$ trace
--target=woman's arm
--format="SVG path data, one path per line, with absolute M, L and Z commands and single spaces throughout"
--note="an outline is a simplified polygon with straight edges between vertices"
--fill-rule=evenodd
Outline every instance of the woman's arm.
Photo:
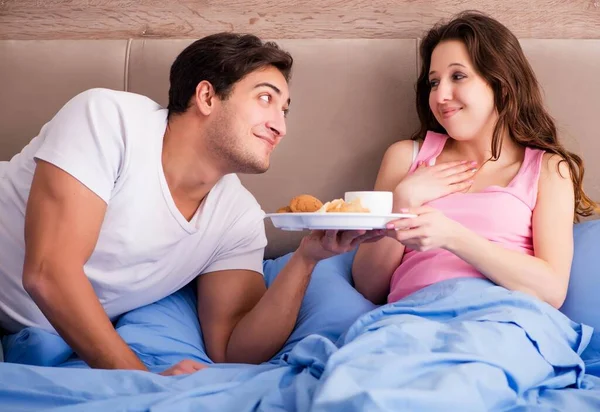
M 487 240 L 468 230 L 462 230 L 459 236 L 449 245 L 448 249 L 475 267 L 492 281 L 511 290 L 518 290 L 529 293 L 559 309 L 566 297 L 573 254 L 573 231 L 574 191 L 567 164 L 563 162 L 559 163 L 559 156 L 544 155 L 539 184 L 537 201 L 532 220 L 534 256 L 527 255 L 506 249 Z
M 360 244 L 352 266 L 352 275 L 355 287 L 364 297 L 376 304 L 381 304 L 385 302 L 389 291 L 391 276 L 400 263 L 404 252 L 404 246 L 393 239 L 386 237 L 376 242 Z M 413 140 L 404 140 L 396 143 L 389 147 L 384 156 L 379 170 L 374 189 L 378 191 L 393 191 L 401 180 L 406 176 L 412 163 Z M 394 213 L 398 212 L 400 208 L 414 206 L 394 197 Z
M 533 295 L 557 308 L 563 305 L 568 286 L 573 252 L 574 191 L 567 164 L 562 162 L 558 171 L 559 158 L 556 156 L 544 155 L 538 190 L 537 201 L 532 218 L 534 256 L 508 249 L 490 241 L 445 216 L 439 211 L 426 207 L 417 208 L 408 211 L 417 214 L 416 218 L 399 220 L 390 225 L 390 235 L 413 249 L 422 251 L 439 247 L 450 251 L 471 265 L 495 283 L 508 289 L 521 291 Z
M 376 182 L 374 190 L 393 191 L 394 195 L 393 213 L 397 213 L 406 208 L 418 207 L 430 201 L 449 194 L 467 189 L 471 185 L 475 164 L 467 161 L 446 162 L 432 166 L 419 165 L 412 174 L 407 175 L 413 161 L 412 157 L 414 141 L 406 140 L 393 144 L 385 153 Z M 353 279 L 357 290 L 374 303 L 380 304 L 385 302 L 389 289 L 391 276 L 396 268 L 400 265 L 404 251 L 404 246 L 395 239 L 395 234 L 373 243 L 361 245 L 354 260 L 353 267 Z

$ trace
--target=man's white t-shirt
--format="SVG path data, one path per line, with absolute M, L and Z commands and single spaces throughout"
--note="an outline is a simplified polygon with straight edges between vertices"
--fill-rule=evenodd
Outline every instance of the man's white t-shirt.
M 245 269 L 261 273 L 266 239 L 263 219 L 264 213 L 255 199 L 234 174 L 224 176 L 209 193 L 190 222 L 179 212 L 170 193 L 162 168 L 161 157 L 163 138 L 167 123 L 167 110 L 148 98 L 137 94 L 103 89 L 91 89 L 72 98 L 26 147 L 10 161 L 0 165 L 0 310 L 0 326 L 12 333 L 28 325 L 54 330 L 22 286 L 22 273 L 24 258 L 24 224 L 26 205 L 37 158 L 53 164 L 73 176 L 107 203 L 107 210 L 95 249 L 83 269 L 111 320 L 130 310 L 156 301 L 178 290 L 200 274 L 229 269 Z

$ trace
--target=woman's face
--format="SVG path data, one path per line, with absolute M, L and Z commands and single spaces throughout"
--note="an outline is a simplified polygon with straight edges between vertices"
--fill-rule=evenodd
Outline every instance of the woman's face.
M 463 42 L 456 40 L 448 40 L 440 43 L 433 50 L 429 75 L 430 87 L 429 105 L 436 119 L 444 128 L 449 136 L 457 140 L 464 141 L 480 138 L 492 133 L 498 118 L 494 103 L 494 94 L 492 89 L 476 71 L 473 66 L 466 47 Z

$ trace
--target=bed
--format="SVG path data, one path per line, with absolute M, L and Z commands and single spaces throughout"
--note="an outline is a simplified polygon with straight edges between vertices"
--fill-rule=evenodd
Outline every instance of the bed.
M 186 358 L 209 363 L 211 367 L 190 376 L 166 377 L 147 372 L 90 370 L 57 335 L 31 328 L 3 339 L 5 363 L 0 363 L 0 410 L 21 411 L 50 409 L 62 411 L 151 410 L 254 411 L 451 410 L 472 411 L 495 410 L 535 411 L 558 410 L 600 410 L 600 332 L 600 308 L 595 297 L 600 290 L 600 220 L 588 219 L 574 226 L 576 246 L 568 298 L 560 313 L 519 293 L 510 293 L 483 280 L 445 282 L 392 305 L 374 306 L 352 288 L 350 272 L 354 251 L 322 262 L 316 267 L 294 331 L 279 353 L 262 365 L 213 364 L 204 350 L 193 285 L 150 305 L 128 312 L 117 321 L 115 328 L 153 373 Z M 239 176 L 267 212 L 275 210 L 298 193 L 310 193 L 322 199 L 340 198 L 345 191 L 371 189 L 384 150 L 393 142 L 408 138 L 418 125 L 414 105 L 418 39 L 372 39 L 330 40 L 279 40 L 295 57 L 288 134 L 273 156 L 271 169 L 262 176 Z M 191 39 L 110 40 L 0 41 L 0 160 L 7 160 L 20 150 L 70 97 L 90 87 L 105 87 L 144 94 L 166 105 L 169 64 Z M 521 39 L 523 47 L 539 77 L 549 110 L 557 121 L 566 146 L 582 155 L 586 165 L 585 189 L 595 199 L 600 199 L 600 144 L 596 124 L 600 83 L 594 81 L 600 71 L 600 40 Z M 303 234 L 277 230 L 266 220 L 269 243 L 263 263 L 267 285 L 275 278 Z M 521 340 L 529 350 L 510 352 L 508 343 Z M 497 313 L 511 311 L 510 321 L 497 324 Z M 531 366 L 544 373 L 530 374 Z M 428 322 L 413 322 L 416 316 Z

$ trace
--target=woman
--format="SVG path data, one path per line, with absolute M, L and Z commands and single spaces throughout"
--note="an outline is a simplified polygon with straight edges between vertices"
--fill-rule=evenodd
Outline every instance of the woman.
M 418 217 L 393 221 L 388 236 L 369 245 L 361 245 L 354 259 L 353 274 L 356 290 L 375 303 L 390 302 L 358 319 L 335 345 L 339 348 L 329 359 L 311 410 L 351 410 L 480 411 L 532 410 L 598 410 L 597 396 L 587 390 L 594 387 L 580 355 L 590 342 L 591 328 L 571 321 L 557 309 L 565 299 L 573 251 L 573 217 L 592 214 L 594 205 L 582 190 L 583 166 L 580 158 L 564 149 L 558 141 L 554 123 L 544 108 L 536 79 L 514 36 L 497 21 L 477 13 L 465 13 L 444 25 L 432 28 L 421 44 L 422 70 L 417 83 L 417 107 L 422 127 L 412 140 L 397 142 L 386 151 L 374 189 L 394 192 L 395 212 L 413 212 Z
M 353 278 L 357 290 L 374 303 L 394 302 L 422 288 L 443 280 L 462 277 L 486 278 L 508 289 L 527 293 L 557 308 L 561 306 L 566 295 L 573 252 L 573 219 L 594 213 L 595 205 L 582 190 L 584 167 L 580 157 L 567 151 L 558 140 L 555 124 L 544 107 L 538 83 L 516 37 L 496 20 L 475 12 L 466 12 L 446 24 L 432 28 L 421 43 L 422 68 L 417 83 L 417 106 L 421 127 L 412 140 L 396 142 L 385 152 L 374 190 L 394 191 L 394 212 L 413 212 L 416 218 L 398 220 L 389 226 L 388 236 L 378 242 L 360 245 L 353 266 Z

